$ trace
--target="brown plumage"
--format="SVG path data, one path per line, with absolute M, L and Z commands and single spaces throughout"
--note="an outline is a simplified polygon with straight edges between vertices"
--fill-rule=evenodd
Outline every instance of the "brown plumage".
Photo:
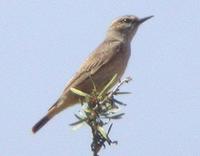
M 57 114 L 67 108 L 79 102 L 79 97 L 78 97 L 70 91 L 70 88 L 73 87 L 88 93 L 92 92 L 93 86 L 91 79 L 91 77 L 99 91 L 103 89 L 103 88 L 116 73 L 117 75 L 117 80 L 119 80 L 123 74 L 125 70 L 130 56 L 131 50 L 130 45 L 131 41 L 137 30 L 139 25 L 148 19 L 152 17 L 152 16 L 147 17 L 139 20 L 136 16 L 128 15 L 129 16 L 124 16 L 117 19 L 113 21 L 107 32 L 105 40 L 94 50 L 81 66 L 80 68 L 69 82 L 65 88 L 62 94 L 55 104 L 49 109 L 47 114 L 38 122 L 33 126 L 32 131 L 35 133 L 42 127 L 52 118 Z

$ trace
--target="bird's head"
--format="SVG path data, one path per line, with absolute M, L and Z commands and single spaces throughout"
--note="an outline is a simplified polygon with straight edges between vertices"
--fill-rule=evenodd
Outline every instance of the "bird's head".
M 149 16 L 141 19 L 135 16 L 131 15 L 125 15 L 127 16 L 123 16 L 116 19 L 111 23 L 111 25 L 108 30 L 107 35 L 111 37 L 118 37 L 119 39 L 123 39 L 131 41 L 137 30 L 140 25 L 147 20 L 153 17 L 154 16 Z

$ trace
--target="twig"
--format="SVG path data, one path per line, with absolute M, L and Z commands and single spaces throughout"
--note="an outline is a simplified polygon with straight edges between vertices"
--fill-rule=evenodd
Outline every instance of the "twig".
M 130 77 L 128 77 L 126 78 L 117 84 L 117 85 L 111 92 L 108 97 L 112 97 L 114 95 L 118 92 L 120 87 L 125 83 L 127 83 L 131 81 L 133 79 Z
M 75 126 L 84 122 L 86 122 L 90 127 L 92 132 L 93 138 L 93 140 L 91 144 L 91 149 L 93 152 L 93 156 L 98 156 L 98 154 L 101 148 L 104 147 L 106 142 L 110 145 L 114 143 L 115 145 L 118 141 L 113 141 L 109 138 L 109 134 L 111 130 L 112 126 L 112 123 L 109 127 L 108 131 L 106 133 L 103 127 L 105 125 L 109 123 L 104 121 L 106 118 L 109 121 L 113 119 L 119 119 L 125 114 L 123 113 L 118 113 L 111 110 L 120 108 L 116 105 L 125 105 L 124 103 L 115 99 L 114 96 L 119 95 L 121 93 L 125 94 L 129 94 L 129 92 L 119 92 L 119 88 L 125 83 L 127 83 L 132 80 L 130 77 L 126 78 L 117 84 L 112 91 L 108 92 L 108 88 L 112 86 L 112 85 L 116 79 L 116 75 L 114 75 L 112 79 L 110 81 L 100 93 L 94 92 L 90 95 L 79 90 L 71 87 L 71 91 L 80 96 L 85 98 L 87 105 L 82 111 L 84 115 L 82 117 L 78 115 L 74 115 L 78 118 L 79 122 L 78 120 L 70 125 Z M 94 87 L 94 91 L 95 89 L 95 85 L 93 82 Z

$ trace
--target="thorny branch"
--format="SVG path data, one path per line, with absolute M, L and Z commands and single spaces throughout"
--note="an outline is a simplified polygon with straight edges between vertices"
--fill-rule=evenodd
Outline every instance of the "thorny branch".
M 111 130 L 113 124 L 110 124 L 107 133 L 103 127 L 108 124 L 110 120 L 114 120 L 119 119 L 125 114 L 123 113 L 119 113 L 119 105 L 125 106 L 126 105 L 122 102 L 115 99 L 116 94 L 117 95 L 124 94 L 130 94 L 130 92 L 120 92 L 119 90 L 121 86 L 125 83 L 127 83 L 132 80 L 130 77 L 128 77 L 121 81 L 109 92 L 109 89 L 112 88 L 112 87 L 115 82 L 117 76 L 116 73 L 113 77 L 100 93 L 97 92 L 96 89 L 94 82 L 93 81 L 94 88 L 93 92 L 90 94 L 88 94 L 75 88 L 71 88 L 71 91 L 81 97 L 84 97 L 84 104 L 82 100 L 82 108 L 80 111 L 79 115 L 75 114 L 75 117 L 79 120 L 69 125 L 74 126 L 79 126 L 86 122 L 90 127 L 92 132 L 93 138 L 91 145 L 91 149 L 93 152 L 93 156 L 98 156 L 98 154 L 101 148 L 104 147 L 106 142 L 110 145 L 113 144 L 117 144 L 117 141 L 112 141 L 109 136 L 109 134 Z

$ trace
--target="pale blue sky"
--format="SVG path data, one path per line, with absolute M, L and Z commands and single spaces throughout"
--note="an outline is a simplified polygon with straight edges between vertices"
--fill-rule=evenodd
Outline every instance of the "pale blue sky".
M 150 15 L 156 16 L 141 26 L 132 44 L 132 55 L 125 76 L 131 76 L 135 79 L 129 85 L 122 87 L 128 91 L 132 90 L 133 94 L 120 98 L 129 105 L 124 109 L 126 116 L 121 120 L 115 123 L 112 130 L 111 137 L 119 142 L 118 146 L 109 147 L 101 152 L 101 156 L 119 155 L 134 156 L 200 156 L 200 50 L 200 0 L 170 0 L 166 1 L 156 0 L 122 0 L 107 0 L 95 1 L 89 0 L 81 1 L 59 0 L 55 1 L 49 0 L 0 0 L 0 92 L 1 98 L 0 121 L 1 125 L 0 142 L 0 152 L 2 156 L 59 156 L 86 156 L 91 155 L 90 148 L 91 139 L 89 127 L 84 127 L 77 131 L 72 131 L 68 124 L 76 120 L 73 115 L 79 110 L 79 106 L 74 107 L 62 113 L 53 120 L 38 133 L 34 136 L 31 132 L 32 125 L 45 114 L 48 108 L 55 102 L 62 91 L 66 83 L 77 69 L 84 59 L 103 39 L 107 28 L 112 20 L 120 15 L 132 14 L 142 17 Z

